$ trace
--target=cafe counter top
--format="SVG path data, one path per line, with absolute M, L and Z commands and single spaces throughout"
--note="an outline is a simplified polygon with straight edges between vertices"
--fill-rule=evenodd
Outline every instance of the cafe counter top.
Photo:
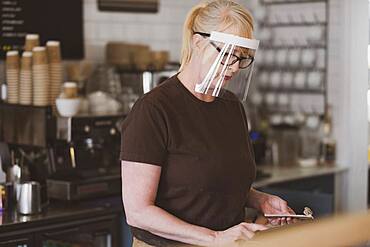
M 41 213 L 32 215 L 22 215 L 16 212 L 16 210 L 5 210 L 0 213 L 0 236 L 4 237 L 9 234 L 14 234 L 14 232 L 23 233 L 21 232 L 40 231 L 50 228 L 51 225 L 68 225 L 68 222 L 77 221 L 82 224 L 87 224 L 90 222 L 96 221 L 99 217 L 102 220 L 111 218 L 123 212 L 122 202 L 119 195 L 116 197 L 102 198 L 98 200 L 79 202 L 66 203 L 52 201 L 48 206 L 44 207 Z
M 290 166 L 292 167 L 277 166 L 265 165 L 261 165 L 256 167 L 262 175 L 253 185 L 254 188 L 258 188 L 275 184 L 297 180 L 327 175 L 333 175 L 344 172 L 348 170 L 348 168 L 342 166 L 336 165 L 321 165 L 312 167 Z

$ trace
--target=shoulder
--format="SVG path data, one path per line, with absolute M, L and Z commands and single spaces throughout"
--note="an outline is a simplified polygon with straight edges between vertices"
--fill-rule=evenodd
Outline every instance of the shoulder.
M 147 93 L 141 96 L 135 103 L 128 116 L 139 114 L 143 114 L 145 112 L 150 113 L 150 112 L 158 114 L 164 114 L 169 106 L 175 101 L 177 92 L 177 88 L 176 83 L 177 77 L 174 76 L 168 79 L 158 86 Z
M 151 104 L 158 107 L 163 106 L 169 103 L 175 99 L 177 94 L 179 93 L 177 89 L 179 88 L 177 86 L 178 80 L 176 75 L 170 78 L 169 78 L 162 83 L 161 84 L 142 96 L 138 101 L 138 102 L 142 102 L 144 104 Z

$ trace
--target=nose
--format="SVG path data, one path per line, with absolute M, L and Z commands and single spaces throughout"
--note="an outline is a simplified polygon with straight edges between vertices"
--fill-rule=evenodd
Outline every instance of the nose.
M 229 66 L 229 69 L 233 72 L 231 73 L 236 73 L 239 69 L 239 61 L 237 61 L 237 62 Z

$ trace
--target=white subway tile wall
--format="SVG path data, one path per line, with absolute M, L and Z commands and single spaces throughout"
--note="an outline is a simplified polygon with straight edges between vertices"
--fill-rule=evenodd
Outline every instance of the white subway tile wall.
M 187 12 L 200 0 L 160 0 L 158 13 L 136 13 L 114 12 L 99 12 L 96 0 L 84 0 L 84 27 L 85 49 L 85 59 L 92 61 L 104 61 L 105 57 L 104 49 L 107 42 L 112 41 L 117 41 L 130 42 L 150 45 L 153 50 L 170 50 L 170 61 L 179 61 L 181 48 L 182 36 L 182 28 Z

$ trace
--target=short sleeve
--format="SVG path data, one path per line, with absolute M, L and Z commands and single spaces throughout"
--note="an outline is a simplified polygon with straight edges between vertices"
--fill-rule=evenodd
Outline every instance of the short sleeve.
M 167 130 L 163 110 L 148 100 L 143 98 L 136 102 L 136 103 L 122 125 L 121 134 L 121 150 L 120 159 L 123 160 L 150 164 L 162 166 L 165 160 L 167 153 Z

